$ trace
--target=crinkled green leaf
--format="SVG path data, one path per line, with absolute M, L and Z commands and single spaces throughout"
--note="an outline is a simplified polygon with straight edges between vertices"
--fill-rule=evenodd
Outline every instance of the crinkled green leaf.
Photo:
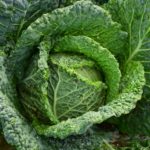
M 0 45 L 5 45 L 8 39 L 9 40 L 15 40 L 13 39 L 14 35 L 14 31 L 16 35 L 19 29 L 22 25 L 22 21 L 26 13 L 27 7 L 28 7 L 28 3 L 27 1 L 17 0 L 18 1 L 11 0 L 7 1 L 5 0 L 1 0 L 0 3 Z
M 49 139 L 48 143 L 50 144 L 53 150 L 60 150 L 58 149 L 65 150 L 110 150 L 110 148 L 112 148 L 111 150 L 114 150 L 110 143 L 116 140 L 117 137 L 116 133 L 106 132 L 103 131 L 99 128 L 95 128 L 97 129 L 92 129 L 90 130 L 86 133 L 82 135 L 71 136 L 63 140 L 50 138 Z
M 138 102 L 137 106 L 133 111 L 132 110 L 130 114 L 123 116 L 117 120 L 118 126 L 118 127 L 122 132 L 127 133 L 130 135 L 136 135 L 138 134 L 144 136 L 149 136 L 150 134 L 150 126 L 149 128 L 150 122 L 150 116 L 149 118 L 150 110 L 150 99 L 144 100 L 146 99 L 143 99 L 139 102 Z
M 112 18 L 121 24 L 123 29 L 124 30 L 128 32 L 128 39 L 125 52 L 125 62 L 126 64 L 133 60 L 137 60 L 141 62 L 144 66 L 145 70 L 146 83 L 145 88 L 145 93 L 146 95 L 150 95 L 150 1 L 148 0 L 110 0 L 110 1 L 107 5 L 106 3 L 106 8 L 109 10 L 112 15 Z
M 112 132 L 105 132 L 98 128 L 94 129 L 89 130 L 87 133 L 86 133 L 82 135 L 72 136 L 69 137 L 63 140 L 51 138 L 44 138 L 43 136 L 43 141 L 44 141 L 48 144 L 44 146 L 44 148 L 39 149 L 42 150 L 60 150 L 58 149 L 65 150 L 84 150 L 82 149 L 91 150 L 102 149 L 106 150 L 110 150 L 110 147 L 112 148 L 114 147 L 112 146 L 111 146 L 111 142 L 113 142 L 117 140 L 117 134 Z M 3 150 L 7 149 L 4 146 L 5 142 L 4 144 L 3 140 L 0 135 L 0 146 L 3 146 L 2 149 Z M 8 145 L 6 146 L 12 150 L 12 147 Z M 1 140 L 2 139 L 2 142 Z
M 29 149 L 40 150 L 40 145 L 38 139 L 36 139 L 36 135 L 35 132 L 22 117 L 18 112 L 11 102 L 8 98 L 8 97 L 4 95 L 4 94 L 0 92 L 0 110 L 1 108 L 0 115 L 0 123 L 1 123 L 4 136 L 8 143 L 15 146 L 18 150 L 20 150 L 25 149 L 23 150 Z
M 52 113 L 47 111 L 47 107 L 50 106 L 46 97 L 47 95 L 47 82 L 49 74 L 47 62 L 48 53 L 50 54 L 56 51 L 72 51 L 85 54 L 88 57 L 94 60 L 103 72 L 108 88 L 108 102 L 103 106 L 99 107 L 99 111 L 90 111 L 76 118 L 66 120 L 61 122 L 56 125 L 49 126 L 34 124 L 36 130 L 39 134 L 38 136 L 32 127 L 21 114 L 11 99 L 11 94 L 14 98 L 9 89 L 13 89 L 10 81 L 6 82 L 11 86 L 5 91 L 0 80 L 0 110 L 0 122 L 6 139 L 10 144 L 15 145 L 17 149 L 47 149 L 52 149 L 50 143 L 48 145 L 49 138 L 45 137 L 57 137 L 62 139 L 70 135 L 82 134 L 88 130 L 93 124 L 101 123 L 106 120 L 112 117 L 117 117 L 130 112 L 135 106 L 137 101 L 140 100 L 145 82 L 144 75 L 144 69 L 140 62 L 133 62 L 131 58 L 134 58 L 141 61 L 137 55 L 137 51 L 133 50 L 133 54 L 130 56 L 127 50 L 126 55 L 127 56 L 126 62 L 125 72 L 120 83 L 120 92 L 118 96 L 120 76 L 119 66 L 113 54 L 116 56 L 123 52 L 124 48 L 124 44 L 126 41 L 126 32 L 122 32 L 120 24 L 113 22 L 109 13 L 100 7 L 95 5 L 88 1 L 80 1 L 71 6 L 55 10 L 51 13 L 45 14 L 33 23 L 24 31 L 19 39 L 17 37 L 17 42 L 13 52 L 8 60 L 8 71 L 6 77 L 5 68 L 2 62 L 1 73 L 5 79 L 10 77 L 13 81 L 15 86 L 25 80 L 29 83 L 26 87 L 28 88 L 29 95 L 36 95 L 37 99 L 31 102 L 26 96 L 26 98 L 29 103 L 27 107 L 31 106 L 35 109 L 42 110 L 45 115 L 50 116 L 50 120 L 53 120 Z M 50 10 L 44 7 L 43 11 L 35 12 L 43 7 L 38 5 L 46 1 L 39 1 L 36 6 L 36 1 L 31 1 L 35 11 L 29 11 L 28 17 L 25 15 L 30 20 L 34 20 L 42 12 Z M 14 81 L 14 75 L 20 80 Z M 138 48 L 133 46 L 131 43 L 131 48 L 136 49 Z M 34 66 L 30 68 L 29 62 Z M 17 30 L 19 36 L 21 30 Z M 33 89 L 35 88 L 38 92 L 37 94 Z M 85 143 L 85 147 L 90 142 Z M 79 40 L 84 41 L 82 44 Z M 33 12 L 33 16 L 29 15 Z M 28 26 L 28 21 L 25 25 Z M 29 91 L 33 86 L 34 88 Z M 143 31 L 141 34 L 143 37 Z M 81 143 L 78 148 L 79 150 Z M 39 44 L 42 40 L 43 42 Z M 90 41 L 92 41 L 90 46 Z M 84 147 L 83 147 L 85 149 L 89 149 Z
M 37 0 L 6 0 L 1 0 L 0 3 L 0 45 L 13 44 L 17 41 L 23 29 L 25 28 L 38 17 L 44 13 L 50 11 L 59 6 L 59 1 L 57 0 L 41 0 L 43 1 Z
M 90 38 L 85 36 L 65 36 L 67 37 L 63 37 L 60 41 L 56 43 L 55 51 L 59 52 L 63 51 L 67 52 L 65 51 L 73 52 L 82 53 L 86 56 L 92 59 L 98 64 L 100 69 L 104 72 L 106 83 L 106 84 L 108 87 L 107 97 L 107 101 L 112 101 L 114 97 L 115 98 L 118 93 L 120 80 L 121 74 L 119 69 L 119 65 L 117 62 L 117 61 L 113 55 L 105 48 L 101 47 L 101 45 Z
M 130 114 L 118 120 L 121 130 L 130 134 L 135 134 L 139 133 L 143 135 L 150 135 L 150 129 L 149 124 L 150 120 L 149 113 L 150 113 L 149 109 L 150 101 L 149 102 L 150 94 L 150 1 L 148 0 L 123 0 L 125 1 L 119 0 L 110 0 L 110 1 L 106 7 L 110 12 L 112 15 L 113 19 L 122 24 L 123 31 L 124 30 L 128 32 L 128 39 L 125 52 L 125 62 L 126 64 L 133 60 L 137 60 L 141 62 L 144 66 L 145 72 L 146 82 L 142 101 L 138 104 L 136 109 Z
M 0 74 L 3 75 L 3 80 L 0 80 L 0 122 L 4 136 L 8 143 L 15 146 L 18 150 L 24 150 L 28 149 L 35 150 L 41 150 L 42 144 L 41 145 L 40 140 L 37 136 L 36 133 L 33 128 L 31 128 L 29 124 L 22 116 L 17 109 L 17 108 L 14 103 L 12 103 L 13 98 L 15 98 L 13 92 L 17 92 L 16 91 L 12 89 L 11 84 L 10 85 L 8 78 L 7 80 L 6 70 L 4 66 L 5 60 L 5 56 L 0 56 Z M 4 90 L 3 87 L 3 86 L 5 86 Z
M 47 63 L 48 59 L 48 50 L 44 49 L 43 50 L 42 43 L 41 44 L 40 51 L 38 55 L 35 54 L 34 57 L 32 57 L 31 65 L 27 71 L 25 76 L 27 76 L 19 85 L 19 90 L 22 97 L 21 98 L 21 102 L 24 104 L 25 108 L 30 115 L 30 117 L 35 115 L 37 117 L 41 117 L 44 121 L 45 117 L 47 120 L 47 118 L 53 122 L 56 123 L 58 122 L 57 118 L 55 117 L 52 111 L 51 105 L 49 104 L 48 95 L 48 90 L 47 92 L 48 86 L 48 81 L 50 77 L 50 75 L 49 68 Z
M 60 1 L 58 0 L 41 0 L 43 1 L 39 0 L 28 0 L 29 2 L 29 8 L 27 10 L 25 18 L 24 25 L 23 29 L 27 27 L 34 21 L 43 14 L 47 12 L 51 12 L 54 9 L 58 8 L 60 4 Z

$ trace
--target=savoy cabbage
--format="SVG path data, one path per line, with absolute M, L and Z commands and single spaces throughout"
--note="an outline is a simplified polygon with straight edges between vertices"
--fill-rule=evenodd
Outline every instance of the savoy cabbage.
M 11 1 L 1 0 L 0 5 L 0 81 L 0 128 L 4 137 L 8 143 L 18 150 L 37 150 L 64 149 L 68 150 L 97 149 L 114 149 L 107 143 L 117 140 L 112 135 L 96 126 L 107 120 L 110 122 L 103 125 L 107 128 L 107 124 L 111 124 L 117 126 L 117 130 L 133 135 L 137 134 L 150 136 L 149 118 L 150 80 L 150 15 L 150 0 L 110 0 L 107 4 L 99 5 L 103 3 L 97 1 L 83 0 L 79 1 L 75 0 L 70 1 L 48 0 L 41 1 L 37 0 L 28 1 L 24 0 Z M 138 117 L 143 118 L 144 122 L 140 122 L 137 118 L 138 112 L 141 112 Z M 130 144 L 130 147 L 136 148 L 135 144 Z M 140 99 L 142 101 L 137 104 Z

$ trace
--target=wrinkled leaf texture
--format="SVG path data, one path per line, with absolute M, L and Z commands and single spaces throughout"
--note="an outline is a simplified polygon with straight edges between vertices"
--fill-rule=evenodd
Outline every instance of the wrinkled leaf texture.
M 127 36 L 125 33 L 119 30 L 121 26 L 114 22 L 112 22 L 111 18 L 108 13 L 99 7 L 94 5 L 88 1 L 86 2 L 81 1 L 72 6 L 65 8 L 59 9 L 55 11 L 51 14 L 45 14 L 35 22 L 23 33 L 21 37 L 18 41 L 15 52 L 11 55 L 11 63 L 15 65 L 11 67 L 18 73 L 18 78 L 23 72 L 23 67 L 22 63 L 24 63 L 28 58 L 34 45 L 37 45 L 42 36 L 47 35 L 51 36 L 64 35 L 70 34 L 75 36 L 79 34 L 79 33 L 83 35 L 88 36 L 95 39 L 96 41 L 101 43 L 103 47 L 108 47 L 114 54 L 118 54 L 120 49 L 124 44 L 123 40 L 120 40 L 120 38 L 123 39 Z M 105 109 L 111 110 L 107 112 L 109 113 L 104 113 L 104 117 L 101 118 L 103 113 L 94 114 L 100 117 L 95 117 L 89 122 L 85 120 L 85 123 L 83 118 L 87 116 L 87 120 L 93 116 L 93 114 L 89 112 L 79 119 L 75 119 L 75 124 L 74 119 L 66 121 L 61 123 L 65 125 L 58 124 L 56 127 L 57 133 L 52 127 L 48 128 L 48 132 L 43 131 L 43 133 L 49 135 L 58 137 L 63 138 L 69 135 L 77 133 L 79 134 L 85 132 L 87 128 L 93 124 L 93 123 L 100 122 L 110 117 L 113 115 L 111 106 Z M 123 113 L 127 113 L 130 109 L 135 107 L 135 103 L 129 107 L 128 111 L 121 109 L 122 110 L 118 116 Z M 88 56 L 90 55 L 88 51 L 87 52 L 82 48 L 81 50 L 76 49 L 81 53 L 82 52 Z M 118 100 L 119 99 L 123 99 L 124 95 L 125 94 L 118 96 Z M 90 22 L 90 29 L 93 25 L 92 31 L 90 31 L 89 26 Z M 95 56 L 97 56 L 93 54 L 93 59 L 96 60 Z M 99 109 L 103 112 L 103 107 Z M 143 80 L 139 82 L 144 84 Z M 131 93 L 132 100 L 134 98 Z M 111 70 L 107 70 L 106 73 Z M 137 99 L 140 99 L 139 95 Z M 113 78 L 115 79 L 117 77 L 117 76 Z M 80 122 L 81 118 L 83 120 Z M 73 20 L 70 18 L 74 18 Z M 89 19 L 88 21 L 87 23 L 87 19 Z M 141 74 L 143 73 L 141 70 Z M 74 125 L 76 128 L 75 130 Z M 101 17 L 98 16 L 101 15 Z M 139 69 L 142 70 L 142 68 Z M 68 126 L 68 128 L 65 127 Z M 118 68 L 113 68 L 116 69 Z M 113 106 L 113 101 L 112 104 Z
M 11 66 L 10 75 L 5 71 L 4 62 L 4 56 L 1 57 L 1 64 L 0 70 L 6 80 L 6 84 L 8 88 L 8 92 L 2 89 L 4 81 L 0 80 L 0 86 L 1 90 L 0 97 L 1 108 L 0 117 L 0 122 L 3 128 L 3 131 L 7 142 L 13 145 L 18 149 L 46 149 L 50 148 L 45 141 L 43 137 L 43 141 L 40 136 L 38 136 L 31 126 L 17 110 L 8 93 L 13 90 L 7 78 L 7 76 L 13 76 L 15 71 L 17 76 L 23 73 L 21 66 L 24 70 L 24 61 L 28 60 L 32 53 L 33 53 L 32 48 L 37 45 L 43 36 L 48 35 L 56 35 L 61 33 L 65 35 L 71 35 L 75 36 L 81 33 L 86 36 L 92 37 L 104 47 L 108 48 L 111 52 L 117 55 L 120 49 L 124 46 L 124 42 L 121 42 L 126 38 L 126 34 L 120 30 L 120 25 L 112 21 L 110 16 L 107 12 L 102 9 L 95 6 L 88 2 L 83 2 L 82 0 L 80 8 L 80 1 L 73 6 L 58 10 L 54 11 L 54 17 L 48 18 L 53 20 L 57 16 L 58 22 L 49 22 L 46 17 L 49 14 L 47 14 L 40 18 L 34 23 L 28 27 L 27 31 L 23 32 L 22 36 L 17 42 L 15 49 L 10 58 L 10 62 L 16 66 Z M 142 65 L 138 62 L 132 62 L 127 64 L 126 69 L 124 75 L 122 79 L 123 88 L 121 92 L 113 101 L 102 107 L 100 107 L 98 112 L 89 112 L 75 119 L 70 119 L 57 125 L 49 127 L 45 130 L 38 129 L 39 133 L 48 136 L 63 138 L 73 134 L 81 134 L 85 132 L 91 126 L 96 123 L 100 123 L 109 118 L 113 116 L 118 116 L 129 113 L 135 106 L 137 101 L 141 99 L 142 89 L 144 83 L 144 71 Z M 99 27 L 101 30 L 101 25 L 97 24 L 98 20 L 95 27 L 95 23 L 92 24 L 95 30 L 90 31 L 86 33 L 86 32 L 78 30 L 77 32 L 73 32 L 76 27 L 80 29 L 81 26 L 79 26 L 80 22 L 83 18 L 76 24 L 72 24 L 75 22 L 68 23 L 68 19 L 72 19 L 71 15 L 66 18 L 66 14 L 68 13 L 70 8 L 74 9 L 75 13 L 72 15 L 82 14 L 85 10 L 86 14 L 84 19 L 87 20 L 86 16 L 88 12 L 92 23 L 95 19 L 96 16 L 93 17 L 94 14 L 90 14 L 88 10 L 94 10 L 90 12 L 98 13 L 98 12 L 103 16 L 107 16 L 107 19 L 102 19 L 102 26 L 107 25 L 106 31 L 100 34 L 101 39 L 96 34 Z M 60 18 L 55 13 L 61 13 L 62 9 L 64 12 L 64 18 L 60 14 Z M 85 24 L 86 30 L 88 29 L 89 24 Z M 1 33 L 6 38 L 8 34 Z M 51 23 L 49 27 L 50 28 L 46 28 L 47 24 Z M 69 29 L 69 25 L 73 27 L 73 29 Z M 57 28 L 55 30 L 56 23 L 58 24 Z M 68 25 L 64 28 L 63 24 Z M 12 29 L 13 32 L 17 29 Z M 86 10 L 89 6 L 91 8 Z M 75 11 L 78 9 L 82 11 Z M 37 128 L 41 128 L 38 125 Z M 59 25 L 59 21 L 61 24 Z M 12 98 L 13 100 L 13 93 Z
M 137 60 L 141 62 L 143 65 L 145 70 L 146 84 L 144 89 L 143 98 L 138 104 L 137 107 L 132 113 L 121 119 L 119 119 L 119 127 L 120 127 L 122 131 L 127 132 L 130 134 L 150 135 L 150 119 L 149 115 L 150 97 L 150 1 L 148 0 L 123 0 L 125 1 L 119 0 L 110 0 L 110 1 L 106 6 L 106 7 L 110 12 L 111 13 L 114 20 L 122 24 L 122 26 L 123 30 L 128 32 L 128 39 L 125 51 L 125 59 L 124 63 L 126 64 L 133 60 Z

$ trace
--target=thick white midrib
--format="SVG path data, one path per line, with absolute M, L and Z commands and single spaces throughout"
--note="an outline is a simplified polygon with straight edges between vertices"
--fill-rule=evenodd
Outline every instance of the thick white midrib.
M 60 80 L 59 67 L 58 69 L 58 81 L 55 89 L 54 90 L 54 97 L 53 110 L 54 115 L 57 119 L 57 114 L 56 107 L 58 98 L 57 97 L 58 89 L 60 84 Z
M 140 39 L 137 46 L 133 52 L 129 57 L 126 62 L 126 64 L 127 64 L 134 58 L 137 53 L 141 51 L 150 50 L 150 49 L 139 49 L 142 47 L 143 43 L 144 40 L 147 35 L 150 31 L 150 27 L 149 26 L 148 30 L 147 30 L 142 38 L 143 39 Z
M 150 49 L 139 49 L 142 47 L 143 43 L 144 40 L 146 36 L 150 31 L 150 26 L 147 31 L 144 35 L 142 39 L 140 39 L 137 46 L 133 52 L 129 57 L 126 62 L 126 64 L 127 64 L 134 58 L 137 53 L 141 51 L 142 52 L 143 51 L 147 51 L 145 50 L 149 51 Z
M 140 52 L 143 52 L 150 51 L 150 48 L 146 49 L 140 49 Z
M 129 54 L 131 54 L 131 50 L 132 36 L 132 25 L 134 18 L 134 12 L 135 14 L 134 8 L 132 11 L 131 20 L 130 20 L 128 28 L 129 32 Z
M 129 57 L 126 62 L 127 65 L 135 56 L 140 50 L 140 49 L 142 45 L 142 40 L 140 40 L 137 46 L 133 52 Z
M 5 29 L 6 27 L 6 26 L 0 22 L 0 26 L 4 27 Z

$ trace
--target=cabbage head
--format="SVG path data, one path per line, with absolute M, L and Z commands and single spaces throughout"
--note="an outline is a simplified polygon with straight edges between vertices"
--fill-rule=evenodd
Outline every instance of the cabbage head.
M 65 138 L 72 139 L 72 136 L 83 135 L 96 124 L 100 124 L 106 120 L 119 117 L 122 115 L 130 113 L 136 106 L 137 101 L 141 99 L 144 94 L 143 86 L 149 84 L 149 78 L 145 74 L 149 68 L 149 56 L 145 53 L 149 50 L 146 39 L 149 39 L 149 22 L 142 24 L 145 18 L 149 18 L 146 9 L 149 5 L 149 1 L 147 1 L 143 11 L 146 15 L 139 14 L 134 21 L 134 12 L 132 15 L 128 14 L 124 15 L 125 11 L 120 8 L 128 9 L 130 6 L 129 0 L 124 1 L 118 0 L 114 1 L 112 0 L 107 4 L 100 6 L 96 5 L 89 0 L 82 0 L 80 1 L 62 1 L 62 5 L 57 1 L 38 1 L 24 4 L 25 11 L 19 9 L 20 14 L 19 18 L 12 16 L 12 28 L 7 31 L 1 29 L 1 24 L 5 24 L 7 19 L 0 22 L 0 31 L 2 31 L 3 39 L 2 44 L 0 44 L 0 72 L 2 79 L 0 76 L 0 125 L 5 138 L 9 144 L 13 145 L 17 150 L 48 150 L 52 149 L 50 139 L 57 138 L 62 142 Z M 129 27 L 133 24 L 135 28 L 140 21 L 140 41 L 133 28 Z M 140 0 L 135 4 L 135 0 L 130 0 L 132 7 L 140 7 L 141 3 Z M 21 7 L 22 3 L 15 5 L 18 2 L 14 2 L 16 14 L 18 11 L 17 7 Z M 121 18 L 114 13 L 120 11 Z M 131 20 L 127 20 L 126 16 L 132 16 Z M 44 2 L 51 7 L 45 7 Z M 5 8 L 6 2 L 1 4 Z M 61 6 L 63 8 L 56 8 Z
M 90 110 L 98 110 L 99 106 L 103 105 L 104 93 L 106 85 L 102 81 L 102 77 L 95 63 L 91 60 L 85 57 L 78 55 L 73 54 L 57 53 L 49 54 L 47 61 L 47 67 L 41 73 L 37 72 L 37 67 L 38 61 L 42 61 L 42 59 L 46 62 L 42 56 L 38 56 L 38 54 L 34 54 L 25 74 L 24 78 L 18 86 L 19 91 L 21 96 L 21 101 L 25 107 L 25 109 L 29 114 L 31 117 L 33 114 L 43 122 L 54 124 L 58 123 L 60 121 L 65 120 L 69 118 L 74 118 L 79 116 Z

